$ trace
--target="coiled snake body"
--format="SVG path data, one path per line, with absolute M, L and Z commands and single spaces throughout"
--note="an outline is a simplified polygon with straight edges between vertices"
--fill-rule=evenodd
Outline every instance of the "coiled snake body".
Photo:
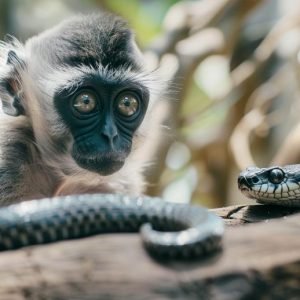
M 157 198 L 143 197 L 134 197 L 104 194 L 86 195 L 60 197 L 38 200 L 28 201 L 6 207 L 0 208 L 0 250 L 16 249 L 24 246 L 40 244 L 88 236 L 99 233 L 124 232 L 137 232 L 141 227 L 141 234 L 145 246 L 151 254 L 161 257 L 175 257 L 182 258 L 198 256 L 211 252 L 219 248 L 224 228 L 222 220 L 202 207 L 189 205 L 168 203 Z
M 252 167 L 248 168 L 239 175 L 238 182 L 239 189 L 247 196 L 255 199 L 260 203 L 281 205 L 288 206 L 300 207 L 300 164 L 295 165 L 290 165 L 282 167 L 275 166 L 267 168 L 262 168 Z

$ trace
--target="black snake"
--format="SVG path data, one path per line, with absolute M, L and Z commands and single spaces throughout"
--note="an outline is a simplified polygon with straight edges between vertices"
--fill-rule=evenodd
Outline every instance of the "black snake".
M 107 194 L 97 194 L 93 195 L 84 195 L 59 197 L 28 201 L 0 208 L 0 250 L 9 250 L 31 245 L 42 244 L 63 240 L 83 237 L 101 233 L 124 232 L 135 232 L 141 229 L 141 235 L 146 249 L 153 255 L 157 257 L 176 258 L 186 258 L 197 257 L 214 251 L 220 248 L 224 227 L 221 219 L 206 209 L 195 205 L 178 204 L 165 202 L 158 198 L 142 197 L 135 197 Z
M 238 176 L 238 183 L 239 189 L 248 197 L 255 199 L 260 203 L 281 205 L 288 206 L 300 207 L 300 164 L 296 165 L 290 165 L 282 167 L 276 166 L 265 168 L 249 167 Z

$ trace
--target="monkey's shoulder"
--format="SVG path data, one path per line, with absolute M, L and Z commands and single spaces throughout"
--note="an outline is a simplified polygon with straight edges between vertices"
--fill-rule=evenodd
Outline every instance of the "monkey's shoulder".
M 0 201 L 0 205 L 6 203 L 17 202 L 22 200 L 50 195 L 53 188 L 53 181 L 51 178 L 51 172 L 48 172 L 40 158 L 38 150 L 35 144 L 33 131 L 27 119 L 22 117 L 12 118 L 0 117 Z
M 13 161 L 20 159 L 20 160 L 24 159 L 29 153 L 31 148 L 34 143 L 34 136 L 32 128 L 27 118 L 21 116 L 21 117 L 16 118 L 3 115 L 0 114 L 0 148 L 1 158 L 6 160 L 11 157 Z

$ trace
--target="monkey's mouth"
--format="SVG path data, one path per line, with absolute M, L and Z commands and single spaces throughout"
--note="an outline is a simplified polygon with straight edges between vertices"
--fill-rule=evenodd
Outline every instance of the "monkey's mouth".
M 101 175 L 106 176 L 110 175 L 120 170 L 123 166 L 125 162 L 126 156 L 125 154 L 121 153 L 110 153 L 112 154 L 98 155 L 94 157 L 86 157 L 78 155 L 74 156 L 74 158 L 77 164 L 81 167 L 90 171 L 95 172 Z

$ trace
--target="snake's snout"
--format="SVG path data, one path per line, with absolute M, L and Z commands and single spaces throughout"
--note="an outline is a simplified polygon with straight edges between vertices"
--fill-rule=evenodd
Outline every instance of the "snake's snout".
M 245 176 L 241 175 L 238 178 L 238 187 L 242 193 L 248 193 L 250 189 L 250 187 Z
M 245 176 L 241 175 L 238 177 L 238 185 L 239 189 L 248 188 L 249 188 L 249 184 Z
M 240 190 L 249 190 L 251 189 L 260 182 L 260 181 L 259 177 L 254 174 L 249 174 L 251 175 L 245 174 L 247 172 L 241 172 L 238 178 L 238 186 Z

